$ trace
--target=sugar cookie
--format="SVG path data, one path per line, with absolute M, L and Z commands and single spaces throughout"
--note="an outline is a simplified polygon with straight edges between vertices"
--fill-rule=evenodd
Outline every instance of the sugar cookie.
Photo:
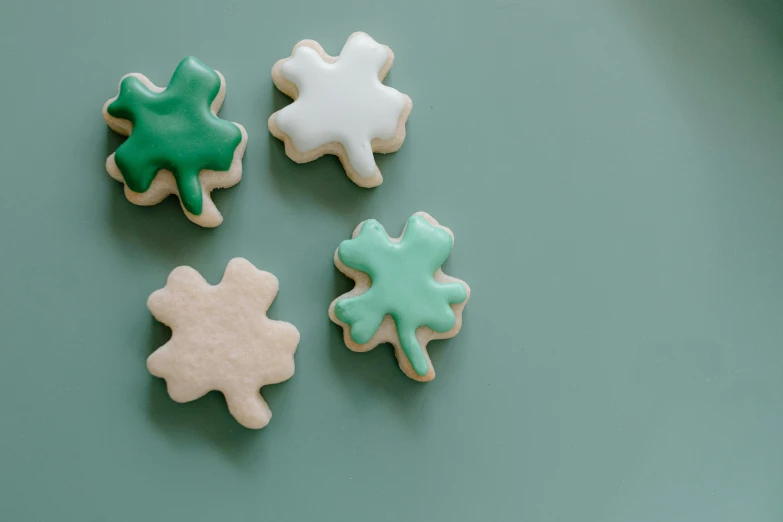
M 290 323 L 268 319 L 266 313 L 278 292 L 278 280 L 273 274 L 256 269 L 247 259 L 235 258 L 229 262 L 222 280 L 217 286 L 209 285 L 197 271 L 187 266 L 178 267 L 172 271 L 164 288 L 154 292 L 148 299 L 148 307 L 157 320 L 169 326 L 172 331 L 172 338 L 149 356 L 146 364 L 151 374 L 166 379 L 169 396 L 176 402 L 187 402 L 197 399 L 213 389 L 223 393 L 231 413 L 239 423 L 248 428 L 261 428 L 267 425 L 272 413 L 258 390 L 263 386 L 288 380 L 294 373 L 294 356 L 300 337 L 298 330 Z
M 166 89 L 158 87 L 142 74 L 130 73 L 121 79 L 118 95 L 104 103 L 103 117 L 114 132 L 130 137 L 106 160 L 106 168 L 110 176 L 125 185 L 125 198 L 137 205 L 155 205 L 171 194 L 178 195 L 186 217 L 202 227 L 218 227 L 223 218 L 210 197 L 212 189 L 232 187 L 242 178 L 242 161 L 247 141 L 247 133 L 241 125 L 216 117 L 225 97 L 225 79 L 219 72 L 209 68 L 195 58 L 188 57 L 180 61 Z
M 382 177 L 374 159 L 373 152 L 390 153 L 399 149 L 405 137 L 405 124 L 412 107 L 411 99 L 406 95 L 381 83 L 392 66 L 394 55 L 389 47 L 378 43 L 365 33 L 356 32 L 349 37 L 338 58 L 329 56 L 318 43 L 312 40 L 303 40 L 296 44 L 291 57 L 279 60 L 272 69 L 272 77 L 277 88 L 296 101 L 270 116 L 268 124 L 270 132 L 285 143 L 286 154 L 297 163 L 311 162 L 327 153 L 338 156 L 349 178 L 360 187 L 374 187 L 382 183 Z
M 341 243 L 334 254 L 336 268 L 356 282 L 354 289 L 334 300 L 329 309 L 329 316 L 333 322 L 343 327 L 345 344 L 353 351 L 360 352 L 368 351 L 385 342 L 392 344 L 400 367 L 407 376 L 418 381 L 430 381 L 436 376 L 427 350 L 429 340 L 452 338 L 461 328 L 463 309 L 470 295 L 470 288 L 465 282 L 444 274 L 440 267 L 451 253 L 454 237 L 452 232 L 426 213 L 420 212 L 410 217 L 400 238 L 391 239 L 381 224 L 375 220 L 364 221 L 354 230 L 352 238 Z

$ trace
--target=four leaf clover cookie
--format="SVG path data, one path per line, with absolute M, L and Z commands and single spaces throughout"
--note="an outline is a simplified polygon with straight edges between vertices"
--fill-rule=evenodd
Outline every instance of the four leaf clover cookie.
M 292 104 L 273 114 L 268 123 L 270 131 L 274 136 L 284 141 L 286 153 L 291 159 L 299 163 L 310 162 L 328 153 L 338 156 L 351 180 L 361 187 L 374 187 L 382 183 L 382 177 L 373 157 L 374 152 L 389 153 L 399 149 L 405 137 L 405 124 L 413 105 L 408 96 L 381 83 L 392 66 L 394 55 L 389 47 L 378 43 L 365 33 L 358 32 L 350 35 L 338 58 L 329 56 L 317 42 L 310 40 L 300 41 L 294 48 L 292 56 L 278 61 L 272 69 L 273 80 L 278 89 L 295 100 Z
M 268 319 L 266 313 L 278 292 L 278 280 L 273 274 L 256 269 L 247 259 L 235 258 L 229 262 L 222 280 L 217 286 L 210 286 L 197 271 L 187 266 L 179 267 L 172 271 L 164 288 L 153 293 L 148 300 L 148 307 L 156 319 L 172 329 L 172 338 L 148 357 L 147 365 L 151 374 L 166 379 L 169 396 L 177 402 L 187 402 L 197 399 L 212 389 L 224 393 L 230 412 L 246 428 L 261 428 L 267 425 L 271 417 L 271 411 L 258 391 L 262 386 L 287 381 L 294 373 L 294 356 L 300 337 L 298 330 L 290 323 Z
M 178 195 L 185 214 L 193 222 L 205 227 L 215 227 L 223 221 L 210 196 L 212 189 L 229 187 L 238 183 L 242 176 L 242 162 L 248 135 L 241 125 L 220 119 L 217 115 L 225 96 L 225 80 L 221 74 L 191 56 L 180 61 L 166 89 L 158 87 L 142 74 L 132 73 L 122 77 L 117 96 L 107 101 L 103 108 L 104 119 L 114 131 L 129 137 L 107 160 L 106 167 L 110 176 L 124 184 L 127 199 L 137 205 L 155 205 L 171 194 Z
M 380 223 L 374 220 L 366 220 L 356 228 L 351 239 L 342 242 L 335 253 L 334 261 L 337 268 L 356 282 L 355 288 L 333 301 L 329 309 L 329 317 L 344 329 L 344 340 L 349 349 L 359 352 L 368 351 L 385 342 L 392 344 L 401 369 L 408 377 L 420 381 L 430 381 L 436 376 L 426 347 L 429 340 L 451 338 L 460 331 L 462 320 L 462 311 L 470 295 L 470 289 L 465 282 L 444 274 L 440 267 L 450 254 L 453 244 L 453 233 L 426 213 L 420 212 L 410 217 L 400 238 L 391 239 Z

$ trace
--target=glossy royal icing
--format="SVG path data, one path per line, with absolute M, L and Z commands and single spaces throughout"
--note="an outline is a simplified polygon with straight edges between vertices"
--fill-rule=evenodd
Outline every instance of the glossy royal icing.
M 418 380 L 428 380 L 434 377 L 426 350 L 426 343 L 433 338 L 445 338 L 456 335 L 460 327 L 462 309 L 469 296 L 469 287 L 463 281 L 444 275 L 440 268 L 452 251 L 453 237 L 450 230 L 441 226 L 428 214 L 420 213 L 410 217 L 400 239 L 390 239 L 382 225 L 375 220 L 367 220 L 359 226 L 352 239 L 344 241 L 339 245 L 335 257 L 336 267 L 358 282 L 356 289 L 336 299 L 330 309 L 330 318 L 345 328 L 348 347 L 361 352 L 383 342 L 390 342 L 404 354 L 399 366 L 410 376 Z M 388 323 L 390 317 L 394 324 Z
M 131 202 L 143 205 L 155 204 L 171 193 L 177 194 L 186 213 L 191 220 L 203 226 L 215 226 L 223 220 L 208 194 L 213 188 L 233 186 L 241 179 L 241 159 L 245 149 L 246 133 L 240 125 L 218 118 L 217 113 L 225 96 L 225 82 L 221 74 L 208 67 L 195 58 L 187 57 L 179 63 L 166 89 L 158 88 L 144 76 L 137 73 L 128 74 L 121 80 L 118 95 L 104 104 L 104 117 L 112 129 L 129 137 L 107 161 L 107 169 L 111 175 L 126 185 L 126 195 Z
M 296 101 L 274 114 L 269 118 L 269 128 L 273 135 L 285 141 L 287 155 L 298 162 L 311 161 L 327 153 L 334 154 L 340 158 L 350 178 L 360 186 L 371 187 L 380 185 L 382 178 L 372 152 L 392 152 L 398 150 L 405 138 L 405 123 L 413 104 L 408 96 L 381 83 L 391 67 L 394 56 L 389 47 L 378 43 L 365 33 L 357 32 L 350 36 L 338 57 L 329 57 L 316 41 L 305 40 L 297 44 L 291 57 L 278 61 L 271 74 L 277 87 Z

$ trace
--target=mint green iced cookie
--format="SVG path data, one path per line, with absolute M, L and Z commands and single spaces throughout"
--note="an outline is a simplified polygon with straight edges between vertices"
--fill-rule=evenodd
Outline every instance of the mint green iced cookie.
M 451 252 L 453 243 L 453 234 L 426 213 L 420 212 L 410 218 L 400 239 L 391 239 L 379 222 L 369 219 L 358 226 L 350 240 L 342 241 L 335 254 L 335 263 L 338 269 L 356 282 L 356 288 L 332 302 L 329 312 L 330 318 L 344 328 L 344 336 L 347 346 L 354 351 L 367 351 L 384 342 L 393 344 L 401 368 L 409 377 L 421 381 L 432 380 L 435 375 L 426 347 L 429 340 L 449 338 L 457 334 L 461 326 L 461 314 L 470 294 L 469 286 L 462 281 L 445 275 L 440 268 Z

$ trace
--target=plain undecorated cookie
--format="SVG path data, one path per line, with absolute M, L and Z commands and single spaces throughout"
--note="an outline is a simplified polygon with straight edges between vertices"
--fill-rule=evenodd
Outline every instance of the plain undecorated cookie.
M 169 326 L 172 331 L 172 338 L 148 357 L 147 364 L 150 373 L 166 380 L 169 395 L 175 402 L 188 402 L 199 398 L 211 390 L 219 390 L 225 397 L 230 411 L 239 423 L 248 428 L 261 428 L 267 425 L 272 413 L 258 390 L 263 386 L 288 380 L 294 373 L 294 356 L 300 337 L 298 330 L 290 323 L 269 319 L 266 314 L 278 291 L 278 280 L 273 274 L 256 269 L 247 259 L 235 258 L 230 261 L 221 282 L 215 286 L 209 285 L 197 271 L 187 266 L 178 267 L 172 271 L 164 288 L 156 291 L 148 298 L 148 307 L 157 320 Z

